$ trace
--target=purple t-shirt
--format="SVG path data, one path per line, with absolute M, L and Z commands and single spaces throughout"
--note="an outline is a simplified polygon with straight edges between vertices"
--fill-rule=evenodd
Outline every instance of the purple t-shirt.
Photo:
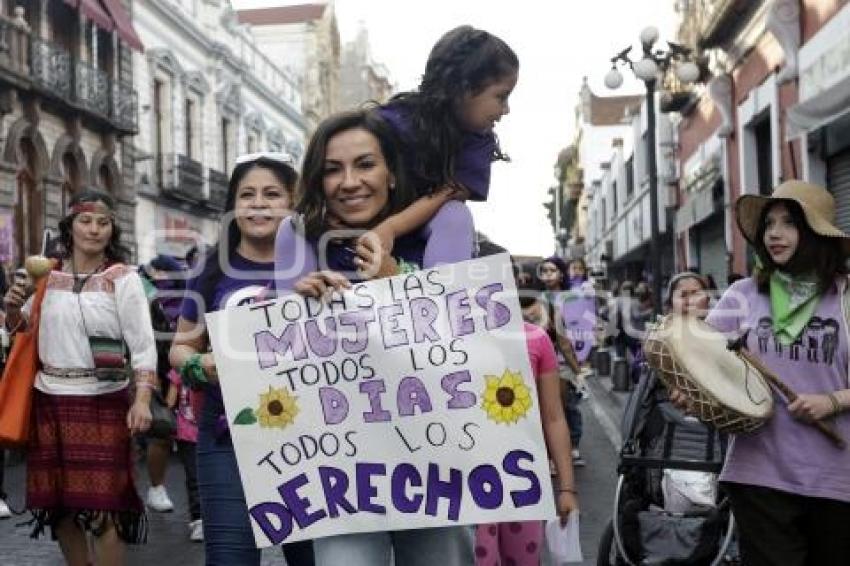
M 254 262 L 243 257 L 238 254 L 233 255 L 230 272 L 236 276 L 224 273 L 215 287 L 211 296 L 203 298 L 199 297 L 200 289 L 200 283 L 197 277 L 190 280 L 187 286 L 187 292 L 181 308 L 181 316 L 188 321 L 195 322 L 199 321 L 199 311 L 201 306 L 204 313 L 216 311 L 225 308 L 254 302 L 258 297 L 268 299 L 273 292 L 273 279 L 264 275 L 271 275 L 274 271 L 274 262 Z
M 470 199 L 476 201 L 487 201 L 490 182 L 490 172 L 496 145 L 495 135 L 492 131 L 480 132 L 467 132 L 462 139 L 461 146 L 454 163 L 454 180 L 469 190 L 471 194 Z M 410 181 L 418 194 L 424 194 L 429 188 L 428 181 L 415 174 L 414 164 L 416 157 L 412 145 L 412 133 L 408 111 L 402 104 L 391 103 L 376 110 L 380 116 L 394 128 L 403 145 L 402 155 L 405 162 Z
M 737 282 L 726 291 L 707 318 L 707 322 L 717 329 L 732 336 L 747 335 L 746 348 L 757 355 L 766 366 L 798 393 L 821 394 L 848 388 L 848 351 L 846 322 L 842 310 L 838 284 L 827 294 L 823 296 L 806 328 L 794 343 L 785 346 L 776 340 L 773 333 L 769 295 L 759 293 L 754 279 L 749 278 Z M 792 418 L 783 400 L 775 394 L 775 413 L 763 427 L 752 433 L 734 435 L 721 476 L 723 481 L 767 487 L 790 493 L 850 502 L 850 450 L 839 450 L 813 427 Z M 850 440 L 850 414 L 844 413 L 833 421 L 839 434 Z

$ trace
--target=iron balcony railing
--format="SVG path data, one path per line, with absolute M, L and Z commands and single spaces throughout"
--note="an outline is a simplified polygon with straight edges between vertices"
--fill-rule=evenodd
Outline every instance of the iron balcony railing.
M 35 89 L 76 109 L 82 110 L 109 123 L 126 134 L 138 131 L 138 97 L 131 84 L 112 78 L 108 72 L 73 57 L 67 48 L 59 43 L 39 37 L 31 31 L 21 13 L 12 18 L 0 14 L 0 80 L 23 90 Z
M 103 71 L 78 60 L 75 65 L 75 99 L 78 104 L 90 112 L 108 116 L 110 112 L 110 81 L 108 75 Z
M 226 174 L 211 167 L 208 171 L 209 193 L 209 198 L 208 203 L 210 207 L 218 211 L 224 210 L 228 187 L 228 178 Z
M 71 100 L 72 88 L 71 57 L 67 50 L 53 43 L 36 37 L 32 37 L 31 56 L 32 81 L 37 86 L 57 97 L 66 100 Z
M 130 84 L 123 81 L 113 81 L 111 94 L 112 96 L 110 108 L 112 122 L 121 130 L 135 132 L 138 130 L 138 96 L 137 92 Z
M 161 188 L 164 193 L 183 200 L 200 203 L 205 200 L 203 190 L 204 186 L 203 165 L 183 154 L 171 153 L 160 155 L 157 161 L 160 168 Z

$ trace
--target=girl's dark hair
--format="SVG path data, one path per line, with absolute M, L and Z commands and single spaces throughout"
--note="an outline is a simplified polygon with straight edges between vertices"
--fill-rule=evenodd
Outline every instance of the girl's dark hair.
M 413 201 L 415 196 L 405 176 L 399 142 L 390 126 L 373 110 L 364 109 L 340 113 L 329 117 L 321 122 L 310 140 L 305 154 L 299 186 L 299 200 L 295 208 L 303 217 L 305 236 L 311 240 L 317 240 L 326 229 L 326 199 L 323 185 L 327 147 L 331 139 L 340 133 L 356 129 L 362 129 L 373 135 L 377 140 L 384 159 L 391 174 L 395 180 L 395 188 L 390 191 L 386 208 L 376 220 L 381 220 L 404 209 Z
M 411 119 L 412 153 L 417 159 L 410 165 L 416 177 L 427 181 L 427 186 L 416 189 L 427 192 L 451 183 L 454 179 L 455 167 L 454 159 L 460 149 L 465 132 L 460 127 L 456 114 L 458 105 L 465 95 L 476 95 L 493 83 L 516 72 L 520 65 L 514 51 L 501 39 L 485 31 L 465 25 L 453 29 L 442 36 L 431 50 L 421 82 L 417 90 L 396 95 L 389 104 L 400 104 L 409 111 Z M 496 141 L 493 160 L 508 160 Z
M 289 165 L 275 159 L 261 157 L 255 160 L 239 164 L 234 168 L 230 178 L 222 216 L 222 223 L 218 243 L 212 247 L 202 260 L 203 266 L 198 278 L 198 292 L 203 298 L 205 302 L 204 308 L 208 309 L 211 305 L 215 289 L 223 275 L 222 265 L 220 259 L 220 253 L 226 254 L 228 263 L 232 263 L 235 251 L 241 239 L 241 232 L 233 216 L 237 189 L 243 178 L 254 168 L 263 168 L 269 170 L 278 180 L 294 202 L 295 192 L 295 187 L 298 177 L 297 172 Z M 224 250 L 220 249 L 224 245 Z
M 79 204 L 101 202 L 113 212 L 112 221 L 112 234 L 104 251 L 106 259 L 109 263 L 125 263 L 129 260 L 130 252 L 121 242 L 122 231 L 114 216 L 115 212 L 115 201 L 111 196 L 105 193 L 91 189 L 87 189 L 74 194 L 69 203 L 69 208 Z M 73 250 L 72 223 L 79 213 L 70 213 L 60 220 L 58 224 L 59 234 L 59 242 L 62 248 L 60 253 L 63 258 L 70 258 Z
M 847 274 L 846 260 L 847 255 L 843 248 L 843 240 L 819 235 L 811 229 L 799 204 L 794 201 L 781 201 L 787 208 L 793 222 L 799 233 L 798 245 L 793 256 L 781 270 L 792 275 L 814 273 L 818 281 L 820 294 L 828 292 L 837 276 Z M 763 208 L 758 224 L 754 246 L 757 255 L 761 261 L 762 267 L 756 271 L 755 276 L 759 292 L 768 294 L 771 274 L 781 268 L 772 260 L 764 242 L 764 238 L 767 227 L 767 216 L 769 211 L 781 202 L 777 202 Z
M 539 268 L 545 263 L 551 263 L 559 270 L 562 276 L 560 288 L 562 290 L 567 290 L 568 282 L 568 265 L 563 259 L 557 256 L 550 256 L 539 262 L 538 267 L 538 277 L 539 275 Z

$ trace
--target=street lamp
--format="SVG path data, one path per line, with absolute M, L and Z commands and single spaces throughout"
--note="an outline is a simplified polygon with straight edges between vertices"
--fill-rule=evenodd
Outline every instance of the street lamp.
M 684 84 L 690 84 L 699 79 L 701 72 L 698 66 L 690 59 L 691 49 L 672 42 L 667 42 L 667 50 L 653 49 L 659 37 L 658 29 L 650 25 L 639 34 L 644 56 L 639 61 L 633 61 L 629 56 L 632 46 L 627 47 L 611 58 L 612 67 L 604 78 L 604 84 L 610 89 L 617 89 L 623 84 L 623 77 L 617 66 L 621 64 L 627 66 L 633 71 L 636 77 L 644 83 L 646 90 L 647 114 L 647 167 L 649 175 L 651 235 L 650 244 L 650 264 L 653 274 L 653 281 L 652 285 L 655 315 L 660 314 L 662 301 L 661 280 L 662 274 L 659 244 L 658 183 L 657 177 L 655 95 L 657 82 L 675 63 L 675 72 L 678 79 Z

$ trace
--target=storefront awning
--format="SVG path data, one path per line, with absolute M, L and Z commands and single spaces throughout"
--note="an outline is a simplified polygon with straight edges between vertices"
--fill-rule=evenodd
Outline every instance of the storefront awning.
M 144 51 L 143 45 L 133 25 L 130 17 L 120 0 L 102 0 L 112 19 L 116 27 L 119 37 L 131 47 L 141 52 Z
M 64 0 L 64 2 L 74 8 L 79 8 L 82 13 L 99 27 L 107 31 L 112 31 L 115 27 L 112 19 L 102 6 L 99 0 Z
M 846 113 L 850 112 L 850 75 L 833 86 L 806 100 L 795 105 L 787 110 L 786 139 L 790 140 L 814 130 L 837 119 Z
M 102 29 L 109 32 L 116 30 L 120 38 L 133 48 L 142 51 L 143 46 L 133 26 L 128 13 L 119 0 L 64 0 L 64 2 L 74 8 L 78 8 L 84 15 Z

